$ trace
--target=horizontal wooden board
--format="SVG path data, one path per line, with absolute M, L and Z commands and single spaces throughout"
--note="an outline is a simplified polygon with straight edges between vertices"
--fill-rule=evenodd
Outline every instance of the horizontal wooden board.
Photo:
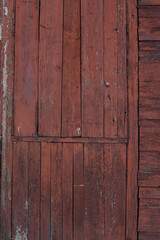
M 140 83 L 142 81 L 147 81 L 151 82 L 156 81 L 160 81 L 160 63 L 158 62 L 140 62 L 139 65 L 139 79 Z
M 142 62 L 159 62 L 160 60 L 160 52 L 158 51 L 139 51 L 139 61 Z
M 143 6 L 139 8 L 139 18 L 160 18 L 160 6 L 144 6 L 143 8 Z
M 160 119 L 160 110 L 159 112 L 160 106 L 160 99 L 156 99 L 144 98 L 140 98 L 139 103 L 139 118 L 142 119 Z
M 143 151 L 160 151 L 160 128 L 152 128 L 154 127 L 150 128 L 142 127 L 140 129 L 140 150 Z
M 160 120 L 158 119 L 159 120 L 155 119 L 148 119 L 150 120 L 146 119 L 148 120 L 144 119 L 140 119 L 142 120 L 139 120 L 139 126 L 142 127 L 154 127 L 158 128 L 160 125 Z
M 151 28 L 149 29 L 153 28 L 157 28 L 160 27 L 160 19 L 154 18 L 140 18 L 139 21 L 139 28 L 143 28 L 141 29 L 146 28 Z
M 142 240 L 159 240 L 160 238 L 160 233 L 155 233 L 149 232 L 151 233 L 145 232 L 139 232 L 139 238 L 137 239 Z
M 160 199 L 142 199 L 140 200 L 139 213 L 139 225 L 138 227 L 139 231 L 150 232 L 156 232 L 156 233 L 160 232 L 159 223 L 160 225 Z
M 150 40 L 160 40 L 160 26 L 157 27 L 153 26 L 155 27 L 150 27 L 142 28 L 144 27 L 139 27 L 139 40 L 143 41 Z
M 158 41 L 141 41 L 143 42 L 139 42 L 139 50 L 142 51 L 159 51 L 160 49 L 160 42 Z
M 158 172 L 156 171 L 160 172 L 160 152 L 140 152 L 139 169 L 142 172 Z
M 160 171 L 158 172 L 139 172 L 138 177 L 138 185 L 144 187 L 159 187 L 160 185 Z
M 149 198 L 154 199 L 156 198 L 157 200 L 157 198 L 160 199 L 160 188 L 152 188 L 140 187 L 139 192 L 139 198 L 148 198 L 151 199 Z
M 139 0 L 139 5 L 160 5 L 160 0 Z
M 146 98 L 160 98 L 160 82 L 139 82 L 139 96 L 141 99 Z

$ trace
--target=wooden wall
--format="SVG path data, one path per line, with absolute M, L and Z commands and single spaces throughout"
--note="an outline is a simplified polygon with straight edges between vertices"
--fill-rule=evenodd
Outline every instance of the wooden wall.
M 137 2 L 128 0 L 26 0 L 14 0 L 10 1 L 4 0 L 1 5 L 3 29 L 1 50 L 2 54 L 2 94 L 2 146 L 1 207 L 1 239 L 7 240 L 14 239 L 46 240 L 50 239 L 61 240 L 116 240 L 137 240 L 137 203 L 138 136 L 138 53 L 137 30 Z
M 139 138 L 140 142 L 139 149 L 139 174 L 138 178 L 139 190 L 139 222 L 138 227 L 140 240 L 146 240 L 150 239 L 154 240 L 160 239 L 160 230 L 159 226 L 160 220 L 160 165 L 160 114 L 160 56 L 159 52 L 160 46 L 160 1 L 156 0 L 141 0 L 139 3 Z

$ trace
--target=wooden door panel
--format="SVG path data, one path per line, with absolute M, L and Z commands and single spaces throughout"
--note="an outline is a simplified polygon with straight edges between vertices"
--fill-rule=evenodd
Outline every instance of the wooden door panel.
M 39 7 L 39 0 L 29 1 L 22 1 L 18 0 L 20 1 L 16 1 L 16 6 L 15 41 L 15 70 L 14 93 L 14 136 L 32 136 L 36 135 L 37 125 L 37 93 L 38 71 L 38 41 Z

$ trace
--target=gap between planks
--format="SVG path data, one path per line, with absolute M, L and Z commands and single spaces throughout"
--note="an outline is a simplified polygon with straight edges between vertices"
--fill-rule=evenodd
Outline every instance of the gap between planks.
M 12 139 L 13 142 L 45 142 L 62 143 L 105 143 L 112 144 L 123 143 L 127 143 L 127 138 L 88 138 L 68 137 L 65 138 L 61 137 L 17 137 L 13 136 Z

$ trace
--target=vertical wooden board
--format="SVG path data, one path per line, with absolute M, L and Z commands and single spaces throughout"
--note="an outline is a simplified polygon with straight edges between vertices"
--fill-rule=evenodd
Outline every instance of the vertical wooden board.
M 23 142 L 23 143 L 18 142 L 20 143 L 14 143 L 13 146 L 14 149 L 13 154 L 13 181 L 12 200 L 12 238 L 15 239 L 28 239 L 28 143 Z
M 117 60 L 118 64 L 117 69 L 117 89 L 118 95 L 117 110 L 118 114 L 117 125 L 118 137 L 127 137 L 127 82 L 126 61 L 126 51 L 127 47 L 126 42 L 126 1 L 124 0 L 120 0 L 117 4 Z
M 64 25 L 63 48 L 63 79 L 62 94 L 63 92 L 62 99 L 62 137 L 77 136 L 81 136 L 81 112 L 80 93 L 81 89 L 80 80 L 80 0 L 64 0 Z
M 128 61 L 127 66 L 127 72 L 128 86 L 127 90 L 128 94 L 128 134 L 127 157 L 127 197 L 126 220 L 126 239 L 130 239 L 135 240 L 137 239 L 137 210 L 138 200 L 137 195 L 138 191 L 137 184 L 138 160 L 138 51 L 137 22 L 138 24 L 137 17 L 137 0 L 126 0 L 127 10 L 127 57 Z
M 104 239 L 104 184 L 104 174 L 103 151 L 103 146 L 100 144 L 85 144 L 84 147 L 84 239 L 87 240 L 100 240 Z
M 112 0 L 114 1 L 104 1 L 104 55 L 104 81 L 106 86 L 104 90 L 104 109 L 105 113 L 104 132 L 105 137 L 116 137 L 117 135 L 117 122 L 118 118 L 117 113 L 117 81 L 118 77 L 117 73 L 118 61 L 117 55 L 118 47 L 117 42 L 118 38 L 117 31 L 118 31 L 117 24 L 117 0 Z
M 60 136 L 61 132 L 61 93 L 62 71 L 62 40 L 63 18 L 63 0 L 41 0 L 40 19 L 40 37 L 39 60 L 39 134 L 42 136 Z
M 105 235 L 106 239 L 110 240 L 119 239 L 125 239 L 125 216 L 126 194 L 126 146 L 121 144 L 116 144 L 118 145 L 104 145 L 104 151 L 105 173 Z
M 74 144 L 74 240 L 83 240 L 84 233 L 83 224 L 84 226 L 83 217 L 84 210 L 83 201 L 84 186 L 83 177 L 83 166 L 84 168 L 83 161 L 83 144 Z
M 31 240 L 39 240 L 40 238 L 40 143 L 36 143 L 32 142 L 33 143 L 29 143 L 29 147 L 28 164 L 28 179 L 29 183 L 28 192 L 29 190 L 28 197 L 28 232 L 28 239 Z
M 38 67 L 38 34 L 39 4 L 39 0 L 26 1 L 16 0 L 16 13 L 15 48 L 15 70 L 14 93 L 14 134 L 17 136 L 31 136 L 36 134 L 37 116 L 37 109 L 36 111 L 37 103 L 37 89 Z
M 73 146 L 72 144 L 66 143 L 67 144 L 63 144 L 63 162 L 62 173 L 63 179 L 62 183 L 63 187 L 63 240 L 68 240 L 68 239 L 72 240 L 73 234 L 72 236 L 73 227 L 72 229 L 73 221 L 72 223 L 73 207 L 72 203 L 73 201 L 73 150 L 74 152 Z
M 51 149 L 52 147 L 51 154 L 51 239 L 58 240 L 64 239 L 63 238 L 63 203 L 62 184 L 62 144 L 52 144 Z
M 81 50 L 82 58 L 82 73 L 81 71 L 82 77 L 82 135 L 85 137 L 102 137 L 103 135 L 103 88 L 104 84 L 103 69 L 103 0 L 93 0 L 92 2 L 88 0 L 82 0 L 81 7 L 81 46 L 82 46 Z
M 41 142 L 41 240 L 49 240 L 51 236 L 51 231 L 50 214 L 50 210 L 51 206 L 50 205 L 51 201 L 51 197 L 50 192 L 51 194 L 50 177 L 50 157 L 51 145 L 52 144 L 43 142 L 42 144 Z

